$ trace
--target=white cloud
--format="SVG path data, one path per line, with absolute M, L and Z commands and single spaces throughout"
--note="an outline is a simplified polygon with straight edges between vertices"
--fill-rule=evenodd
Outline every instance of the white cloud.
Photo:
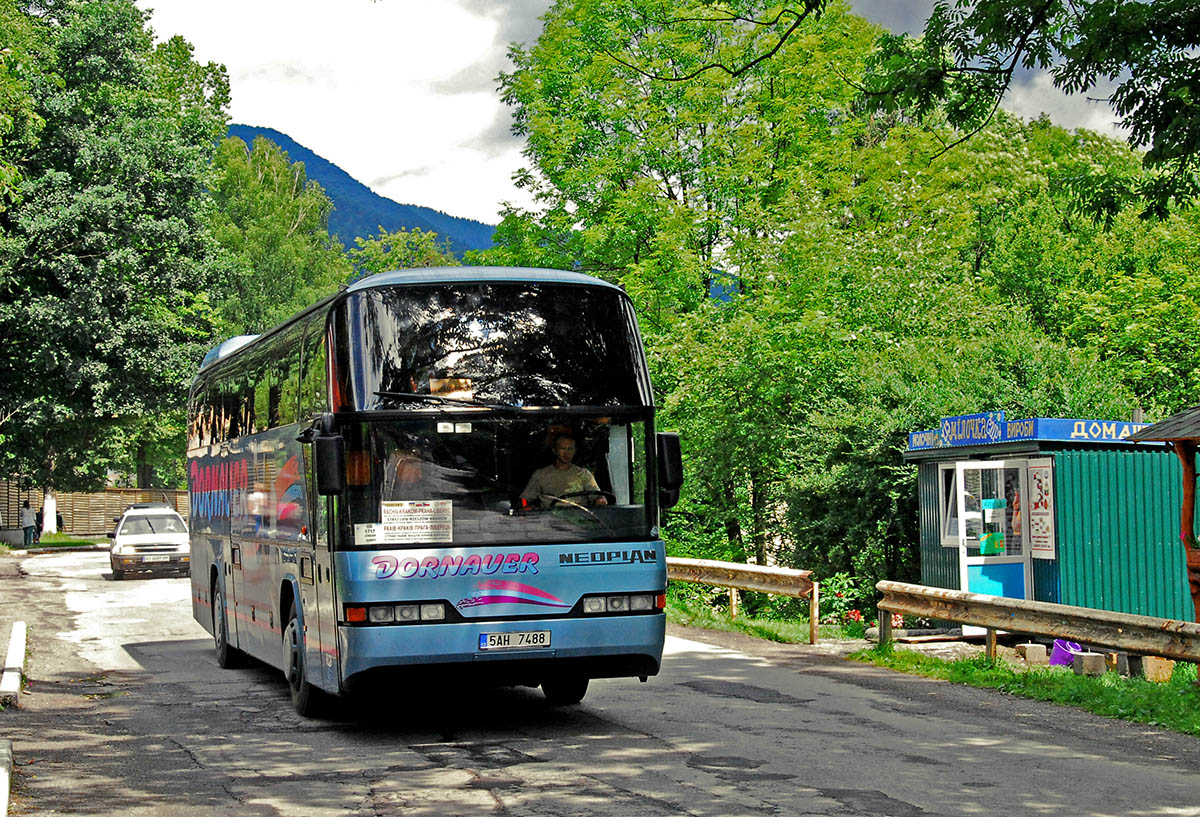
M 223 63 L 228 69 L 232 92 L 231 115 L 234 122 L 278 129 L 348 172 L 388 198 L 494 223 L 503 200 L 525 203 L 524 194 L 511 184 L 511 174 L 522 165 L 520 141 L 495 125 L 509 116 L 494 90 L 496 73 L 508 66 L 505 56 L 509 39 L 535 36 L 547 0 L 520 0 L 504 4 L 504 15 L 477 0 L 417 2 L 410 0 L 217 0 L 138 0 L 140 7 L 153 9 L 150 24 L 161 39 L 178 33 L 194 45 L 197 60 Z
M 1104 98 L 1111 92 L 1108 87 L 1098 88 L 1087 94 L 1067 95 L 1054 86 L 1050 75 L 1044 71 L 1029 75 L 1021 82 L 1014 82 L 1002 102 L 1005 109 L 1026 119 L 1034 119 L 1044 113 L 1057 125 L 1069 129 L 1086 128 L 1117 139 L 1125 139 L 1127 134 L 1119 125 L 1117 116 Z

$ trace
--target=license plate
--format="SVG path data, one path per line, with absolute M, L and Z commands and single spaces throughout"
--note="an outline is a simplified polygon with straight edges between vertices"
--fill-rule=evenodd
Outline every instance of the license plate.
M 548 648 L 551 644 L 551 631 L 528 631 L 493 633 L 481 633 L 479 637 L 479 650 L 527 649 Z
M 147 555 L 142 557 L 142 561 L 145 563 L 150 562 L 165 562 L 169 561 L 170 557 L 166 555 Z

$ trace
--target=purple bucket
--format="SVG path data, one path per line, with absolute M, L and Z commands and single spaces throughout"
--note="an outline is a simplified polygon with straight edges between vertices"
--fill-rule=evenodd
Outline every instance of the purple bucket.
M 1053 648 L 1049 657 L 1049 665 L 1070 666 L 1073 664 L 1073 658 L 1075 654 L 1083 652 L 1081 646 L 1077 643 L 1061 639 L 1056 639 L 1053 644 Z

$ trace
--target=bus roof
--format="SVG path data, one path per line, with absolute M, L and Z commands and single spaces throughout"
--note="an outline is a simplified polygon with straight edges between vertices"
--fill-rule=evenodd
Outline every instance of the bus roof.
M 547 269 L 488 266 L 468 266 L 409 269 L 380 273 L 358 280 L 348 287 L 348 292 L 391 285 L 416 285 L 434 283 L 500 282 L 559 283 L 609 287 L 621 291 L 619 287 L 595 277 L 575 272 Z

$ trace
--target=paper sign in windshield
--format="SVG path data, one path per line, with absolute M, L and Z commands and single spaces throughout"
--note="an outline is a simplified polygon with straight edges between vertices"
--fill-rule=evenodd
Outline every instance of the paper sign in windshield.
M 376 527 L 377 541 L 384 544 L 423 543 L 434 542 L 453 542 L 452 500 L 430 500 L 426 501 L 382 501 L 381 506 L 381 524 Z

